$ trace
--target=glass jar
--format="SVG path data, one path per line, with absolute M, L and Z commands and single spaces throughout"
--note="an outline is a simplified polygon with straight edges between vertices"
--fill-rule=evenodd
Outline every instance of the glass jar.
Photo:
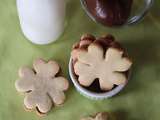
M 111 27 L 113 26 L 130 25 L 134 24 L 140 21 L 146 14 L 149 10 L 152 5 L 153 1 L 154 0 L 80 0 L 83 7 L 85 11 L 91 19 L 98 23 L 100 23 L 103 25 Z

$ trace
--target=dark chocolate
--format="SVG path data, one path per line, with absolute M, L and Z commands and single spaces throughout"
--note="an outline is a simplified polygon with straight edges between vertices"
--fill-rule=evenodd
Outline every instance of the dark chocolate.
M 109 26 L 118 25 L 122 25 L 126 22 L 130 15 L 132 6 L 133 0 L 84 0 L 86 7 L 88 11 L 96 20 L 97 21 L 104 25 Z

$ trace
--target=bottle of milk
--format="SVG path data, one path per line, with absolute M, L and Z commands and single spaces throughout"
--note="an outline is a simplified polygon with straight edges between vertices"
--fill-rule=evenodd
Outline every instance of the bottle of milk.
M 60 36 L 62 33 L 64 29 L 65 10 L 66 2 L 65 4 L 65 0 L 17 0 L 17 5 L 18 13 L 20 21 L 21 28 L 25 36 L 32 42 L 36 44 L 41 44 L 41 45 L 50 43 L 57 40 Z

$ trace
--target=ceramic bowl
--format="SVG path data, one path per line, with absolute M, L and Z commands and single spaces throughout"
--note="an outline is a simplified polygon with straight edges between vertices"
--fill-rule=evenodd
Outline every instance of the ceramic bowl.
M 93 100 L 101 100 L 109 98 L 117 94 L 125 87 L 127 83 L 126 81 L 126 84 L 120 85 L 116 87 L 109 91 L 101 93 L 97 93 L 89 90 L 80 85 L 75 74 L 73 69 L 72 58 L 70 58 L 69 67 L 69 71 L 70 77 L 74 85 L 78 92 L 84 96 Z

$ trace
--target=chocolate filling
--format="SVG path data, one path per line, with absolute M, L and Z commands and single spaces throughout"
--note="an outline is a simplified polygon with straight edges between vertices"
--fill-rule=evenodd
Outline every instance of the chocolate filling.
M 117 25 L 121 25 L 125 23 L 129 17 L 130 16 L 133 0 L 84 0 L 84 2 L 88 11 L 96 20 L 104 25 L 109 26 Z
M 44 115 L 47 114 L 42 112 L 37 108 L 39 107 L 36 107 L 37 113 L 40 115 Z

